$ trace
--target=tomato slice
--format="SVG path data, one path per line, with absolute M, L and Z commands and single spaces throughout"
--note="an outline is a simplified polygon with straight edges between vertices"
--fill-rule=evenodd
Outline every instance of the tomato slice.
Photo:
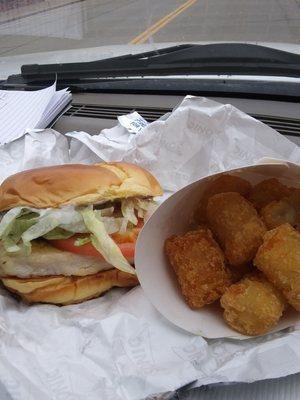
M 137 239 L 137 237 L 141 229 L 142 228 L 133 228 L 132 230 L 124 233 L 125 234 L 115 233 L 110 235 L 111 237 L 118 245 L 122 243 L 135 243 Z
M 122 243 L 135 243 L 137 239 L 137 237 L 142 228 L 144 224 L 144 220 L 139 218 L 136 226 L 130 230 L 125 232 L 126 233 L 115 233 L 110 235 L 113 240 L 119 245 Z
M 128 231 L 123 234 L 117 233 L 110 235 L 120 249 L 125 258 L 130 262 L 134 260 L 135 245 L 138 235 L 144 223 L 143 219 L 138 219 L 138 223 L 137 226 Z M 91 243 L 87 243 L 81 246 L 75 246 L 75 240 L 79 237 L 84 237 L 87 235 L 81 234 L 76 234 L 68 239 L 50 240 L 48 242 L 55 247 L 63 251 L 68 251 L 77 254 L 85 256 L 91 256 L 99 258 L 103 260 L 104 259 L 101 253 L 97 251 Z
M 99 258 L 103 260 L 104 259 L 101 253 L 97 251 L 91 243 L 87 243 L 81 246 L 75 246 L 75 241 L 80 235 L 75 235 L 70 238 L 66 239 L 54 240 L 47 241 L 53 246 L 58 249 L 63 251 L 67 251 L 81 255 L 86 256 L 91 256 Z M 135 246 L 135 242 L 129 242 L 125 243 L 117 243 L 117 244 L 125 258 L 131 261 L 134 257 Z

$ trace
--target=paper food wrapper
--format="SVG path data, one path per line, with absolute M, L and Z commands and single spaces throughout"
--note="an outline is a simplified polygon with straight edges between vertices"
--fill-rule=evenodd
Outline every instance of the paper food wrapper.
M 219 339 L 207 340 L 189 333 L 173 325 L 155 309 L 145 295 L 140 286 L 130 291 L 115 289 L 100 298 L 77 305 L 62 307 L 47 305 L 28 306 L 17 301 L 3 289 L 0 294 L 0 379 L 2 386 L 14 399 L 43 399 L 136 400 L 146 398 L 158 393 L 171 392 L 192 381 L 195 386 L 220 382 L 251 382 L 256 380 L 279 377 L 298 372 L 300 368 L 300 331 L 296 326 L 262 337 L 245 340 Z M 42 166 L 76 162 L 123 161 L 133 162 L 145 167 L 155 174 L 168 194 L 202 177 L 226 170 L 252 165 L 262 157 L 274 157 L 300 164 L 300 149 L 275 131 L 229 105 L 223 105 L 204 98 L 188 97 L 168 116 L 141 128 L 144 123 L 131 116 L 124 125 L 124 117 L 116 127 L 95 136 L 82 132 L 68 133 L 68 138 L 52 130 L 41 132 L 29 132 L 26 136 L 0 148 L 0 180 L 21 170 Z
M 136 133 L 129 133 L 125 127 L 120 124 L 117 128 L 104 129 L 103 134 L 95 137 L 83 132 L 75 132 L 66 135 L 78 140 L 71 143 L 71 158 L 79 162 L 89 162 L 90 158 L 95 159 L 95 155 L 105 161 L 124 161 L 138 164 L 152 172 L 167 191 L 175 191 L 188 184 L 202 177 L 215 173 L 243 166 L 255 164 L 258 160 L 265 156 L 299 162 L 300 156 L 300 149 L 273 129 L 254 119 L 230 105 L 224 105 L 205 98 L 187 96 L 171 114 L 168 118 L 163 118 L 148 125 L 142 130 Z
M 249 339 L 249 337 L 238 333 L 227 325 L 222 316 L 223 311 L 218 303 L 205 307 L 200 310 L 192 310 L 186 303 L 179 289 L 177 281 L 165 255 L 164 248 L 165 240 L 173 234 L 183 234 L 195 227 L 193 223 L 193 216 L 203 192 L 209 183 L 223 173 L 220 173 L 195 182 L 178 191 L 166 200 L 156 211 L 144 227 L 138 239 L 136 247 L 135 265 L 140 283 L 148 298 L 161 314 L 177 326 L 191 333 L 211 339 L 222 338 Z M 288 186 L 295 187 L 300 187 L 300 166 L 288 162 L 271 160 L 268 164 L 264 164 L 232 170 L 225 173 L 243 178 L 255 185 L 264 179 L 276 178 Z M 286 328 L 300 323 L 300 313 L 292 310 L 287 311 L 272 332 L 276 332 Z

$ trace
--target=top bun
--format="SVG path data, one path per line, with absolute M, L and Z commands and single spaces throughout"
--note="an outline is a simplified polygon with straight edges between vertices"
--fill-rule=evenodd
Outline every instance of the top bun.
M 37 208 L 55 208 L 65 205 L 82 205 L 100 203 L 112 200 L 130 197 L 150 197 L 162 195 L 162 189 L 158 182 L 149 172 L 142 168 L 135 165 L 121 162 L 113 162 L 111 163 L 103 163 L 91 165 L 77 164 L 70 164 L 54 166 L 28 170 L 18 173 L 7 178 L 0 187 L 0 211 L 8 210 L 18 206 L 27 206 Z

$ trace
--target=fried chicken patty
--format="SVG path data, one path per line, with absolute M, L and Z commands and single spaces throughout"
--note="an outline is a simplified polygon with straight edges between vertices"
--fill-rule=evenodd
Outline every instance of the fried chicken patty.
M 27 255 L 21 252 L 19 253 L 7 253 L 0 241 L 0 277 L 14 276 L 23 278 L 59 275 L 71 276 L 81 276 L 93 274 L 104 270 L 108 270 L 113 268 L 110 264 L 96 257 L 81 256 L 70 252 L 59 250 L 53 247 L 44 240 L 34 240 L 32 243 L 32 249 L 31 254 Z

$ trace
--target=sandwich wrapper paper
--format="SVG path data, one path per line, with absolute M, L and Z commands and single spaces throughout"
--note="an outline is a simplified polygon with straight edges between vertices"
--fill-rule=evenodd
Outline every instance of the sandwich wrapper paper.
M 120 399 L 167 398 L 178 388 L 192 382 L 194 386 L 224 382 L 252 382 L 258 380 L 286 376 L 300 371 L 300 327 L 296 324 L 281 331 L 260 337 L 243 340 L 225 339 L 207 339 L 187 332 L 175 326 L 161 315 L 152 305 L 140 286 L 131 290 L 115 289 L 100 298 L 77 305 L 62 307 L 47 305 L 28 306 L 17 301 L 2 288 L 0 294 L 0 381 L 13 399 L 116 400 Z M 0 148 L 0 180 L 16 172 L 35 167 L 78 162 L 123 161 L 136 163 L 150 170 L 160 181 L 166 192 L 166 197 L 188 184 L 205 176 L 232 169 L 256 164 L 262 157 L 277 158 L 300 164 L 300 149 L 277 132 L 229 105 L 224 105 L 207 99 L 188 96 L 170 114 L 151 124 L 138 123 L 134 117 L 123 118 L 115 128 L 102 131 L 100 135 L 92 136 L 84 132 L 72 132 L 64 136 L 53 130 L 30 131 L 23 137 Z

